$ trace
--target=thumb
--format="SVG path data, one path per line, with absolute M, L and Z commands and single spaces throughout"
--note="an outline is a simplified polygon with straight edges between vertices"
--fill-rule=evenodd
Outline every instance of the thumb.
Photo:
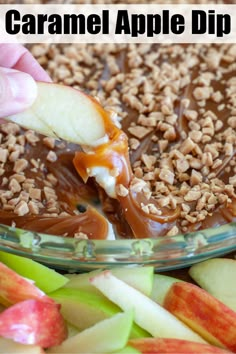
M 30 107 L 36 98 L 37 94 L 37 87 L 36 83 L 32 77 L 28 74 L 18 71 L 12 69 L 4 68 L 0 67 L 0 119 L 10 115 L 23 111 L 27 108 Z

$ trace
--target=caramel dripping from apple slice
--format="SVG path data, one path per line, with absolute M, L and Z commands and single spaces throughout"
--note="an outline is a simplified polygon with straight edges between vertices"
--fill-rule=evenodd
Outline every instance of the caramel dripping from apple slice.
M 73 161 L 77 171 L 82 178 L 86 182 L 92 169 L 96 167 L 106 168 L 110 175 L 114 175 L 115 181 L 115 186 L 122 185 L 130 192 L 125 196 L 115 195 L 115 197 L 120 203 L 124 215 L 134 234 L 135 238 L 139 238 L 156 237 L 165 234 L 174 224 L 180 213 L 180 208 L 178 207 L 174 210 L 159 207 L 154 199 L 150 198 L 148 201 L 143 192 L 132 192 L 130 188 L 131 183 L 134 176 L 131 168 L 128 150 L 128 140 L 126 134 L 115 125 L 108 113 L 102 107 L 98 107 L 103 118 L 106 132 L 109 141 L 94 148 L 88 152 L 77 152 Z M 143 206 L 152 203 L 160 211 L 160 215 L 150 214 L 143 211 Z

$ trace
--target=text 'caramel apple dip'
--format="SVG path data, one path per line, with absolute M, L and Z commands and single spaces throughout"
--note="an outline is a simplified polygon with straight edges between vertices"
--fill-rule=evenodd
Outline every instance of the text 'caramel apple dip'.
M 104 239 L 109 237 L 110 229 L 107 219 L 114 227 L 117 237 L 128 238 L 142 238 L 174 235 L 217 226 L 234 221 L 236 214 L 236 163 L 235 156 L 236 134 L 236 45 L 191 44 L 187 45 L 161 45 L 139 44 L 45 45 L 30 46 L 31 52 L 48 72 L 55 82 L 79 89 L 95 97 L 94 103 L 102 115 L 106 139 L 91 148 L 71 143 L 38 134 L 31 130 L 24 130 L 14 123 L 8 122 L 0 126 L 0 173 L 1 177 L 0 196 L 0 222 L 33 231 L 78 238 Z M 97 212 L 99 205 L 104 213 Z

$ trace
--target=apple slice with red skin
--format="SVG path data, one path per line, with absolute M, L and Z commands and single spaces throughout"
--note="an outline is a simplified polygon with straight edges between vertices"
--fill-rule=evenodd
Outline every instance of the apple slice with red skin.
M 16 272 L 9 268 L 0 261 L 0 303 L 6 306 L 29 299 L 37 299 L 43 301 L 43 302 L 54 303 L 54 301 L 38 288 L 34 285 L 32 281 L 25 278 L 17 274 Z
M 10 339 L 22 344 L 36 345 L 45 348 L 61 344 L 67 338 L 67 328 L 63 318 L 59 311 L 60 305 L 50 303 L 32 299 L 17 303 L 4 311 L 0 315 L 0 336 Z
M 128 344 L 138 350 L 143 354 L 151 354 L 158 353 L 162 354 L 167 353 L 174 354 L 172 353 L 185 354 L 194 354 L 199 353 L 206 354 L 229 354 L 230 352 L 220 348 L 211 345 L 194 342 L 184 340 L 167 338 L 144 338 L 140 339 L 129 340 Z
M 166 295 L 164 302 L 164 307 L 170 312 L 198 333 L 210 343 L 214 345 L 229 349 L 234 352 L 236 352 L 236 313 L 231 309 L 215 298 L 204 290 L 197 286 L 186 282 L 175 282 Z

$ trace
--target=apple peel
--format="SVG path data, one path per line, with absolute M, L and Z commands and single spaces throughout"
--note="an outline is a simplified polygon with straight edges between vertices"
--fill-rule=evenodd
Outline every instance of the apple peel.
M 182 354 L 193 354 L 197 353 L 208 354 L 212 353 L 213 354 L 229 354 L 230 352 L 220 348 L 207 344 L 198 343 L 184 340 L 167 338 L 143 338 L 141 339 L 129 340 L 128 344 L 138 350 L 143 354 L 148 354 L 148 353 L 152 354 L 154 353 L 158 354 L 163 354 L 167 353 L 171 354 L 175 353 Z
M 23 301 L 29 299 L 37 299 L 43 302 L 54 303 L 54 301 L 48 297 L 45 293 L 35 286 L 33 282 L 21 276 L 1 262 L 0 263 L 0 303 L 2 301 L 3 305 L 15 304 L 15 303 Z
M 164 303 L 164 308 L 177 317 L 200 335 L 211 344 L 225 348 L 226 348 L 234 352 L 236 351 L 236 312 L 231 309 L 215 298 L 204 290 L 197 286 L 186 282 L 177 282 L 172 285 L 165 298 Z
M 59 311 L 60 305 L 39 301 L 41 300 L 25 300 L 27 301 L 20 302 L 8 308 L 0 314 L 0 336 L 10 339 L 22 344 L 28 344 L 40 346 L 44 348 L 47 348 L 52 346 L 61 344 L 63 340 L 65 340 L 67 336 L 67 329 L 63 318 Z

